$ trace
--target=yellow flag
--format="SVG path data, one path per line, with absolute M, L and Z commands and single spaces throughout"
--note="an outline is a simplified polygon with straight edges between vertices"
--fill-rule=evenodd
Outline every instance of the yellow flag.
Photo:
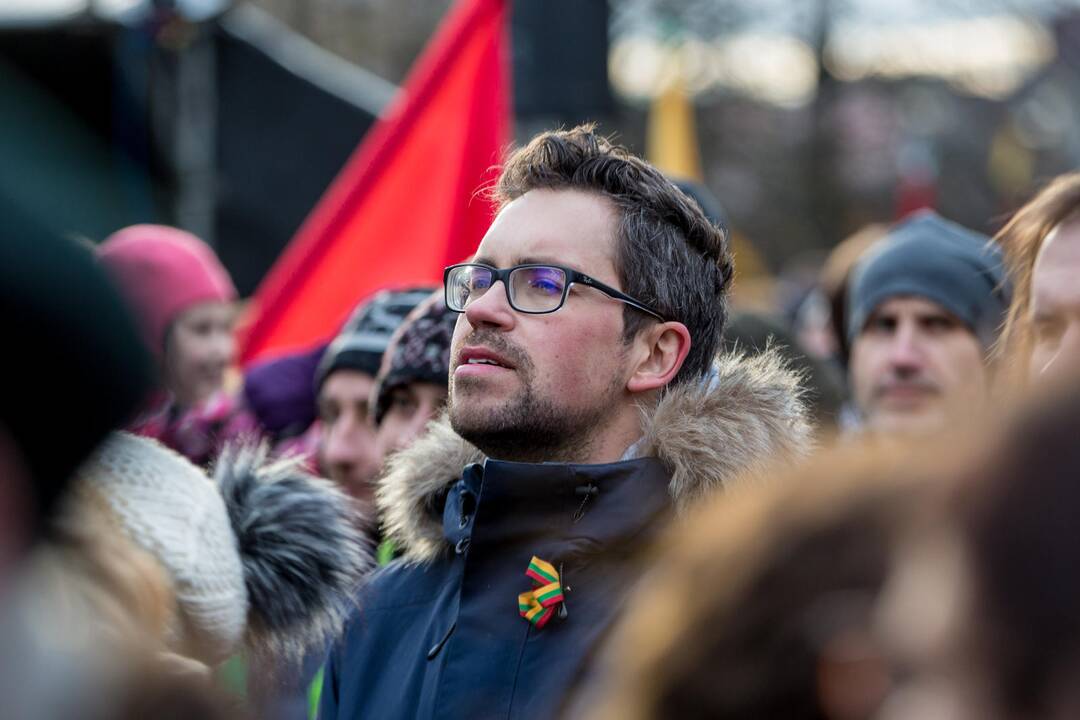
M 646 153 L 649 161 L 668 176 L 674 179 L 704 182 L 697 136 L 693 103 L 681 82 L 673 82 L 653 100 L 648 117 L 646 144 Z M 736 264 L 737 277 L 742 279 L 765 278 L 769 275 L 766 265 L 760 255 L 745 236 L 732 229 L 730 237 Z
M 668 176 L 699 182 L 703 180 L 693 107 L 689 97 L 681 83 L 672 83 L 670 87 L 655 98 L 650 109 L 647 133 L 646 150 L 649 161 Z

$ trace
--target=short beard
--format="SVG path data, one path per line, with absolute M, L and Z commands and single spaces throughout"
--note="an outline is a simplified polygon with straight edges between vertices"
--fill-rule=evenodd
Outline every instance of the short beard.
M 533 367 L 522 353 L 515 353 L 516 368 L 524 389 L 499 409 L 470 413 L 460 408 L 455 401 L 455 389 L 470 382 L 467 378 L 464 383 L 452 378 L 448 404 L 451 427 L 462 437 L 473 444 L 488 457 L 507 461 L 537 463 L 542 462 L 580 462 L 588 456 L 614 405 L 614 399 L 622 385 L 618 378 L 613 378 L 603 399 L 591 408 L 560 408 L 549 398 L 538 397 L 532 385 Z

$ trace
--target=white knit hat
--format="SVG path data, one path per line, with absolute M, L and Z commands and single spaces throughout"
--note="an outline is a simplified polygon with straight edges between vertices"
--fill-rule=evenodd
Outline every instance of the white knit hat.
M 179 650 L 211 664 L 220 662 L 237 649 L 247 626 L 248 603 L 243 566 L 226 506 L 218 487 L 205 473 L 182 456 L 150 439 L 120 432 L 114 433 L 79 471 L 80 479 L 101 494 L 127 535 L 143 549 L 155 556 L 170 576 L 180 613 L 175 631 Z

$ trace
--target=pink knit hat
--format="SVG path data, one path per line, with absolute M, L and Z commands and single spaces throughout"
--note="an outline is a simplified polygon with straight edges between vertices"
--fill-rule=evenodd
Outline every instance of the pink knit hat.
M 138 318 L 148 347 L 160 357 L 164 352 L 165 335 L 171 323 L 187 308 L 204 301 L 233 301 L 238 294 L 227 272 L 210 247 L 191 233 L 168 226 L 143 224 L 130 226 L 114 233 L 98 246 L 98 258 L 116 282 Z

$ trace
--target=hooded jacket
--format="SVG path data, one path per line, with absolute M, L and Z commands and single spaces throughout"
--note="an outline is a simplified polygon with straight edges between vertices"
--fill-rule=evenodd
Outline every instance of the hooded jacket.
M 769 464 L 805 453 L 811 433 L 796 378 L 771 351 L 755 357 L 720 356 L 707 383 L 672 388 L 642 419 L 643 434 L 632 459 L 598 465 L 514 463 L 487 459 L 452 431 L 445 416 L 391 463 L 377 496 L 386 531 L 404 552 L 399 560 L 380 571 L 366 587 L 342 640 L 334 648 L 327 663 L 319 716 L 323 720 L 342 718 L 536 718 L 556 714 L 571 687 L 587 676 L 589 656 L 611 624 L 641 572 L 638 554 L 670 517 L 685 511 L 711 492 L 761 476 Z M 518 615 L 518 594 L 534 588 L 525 572 L 534 555 L 557 567 L 565 598 L 561 613 L 540 629 Z

